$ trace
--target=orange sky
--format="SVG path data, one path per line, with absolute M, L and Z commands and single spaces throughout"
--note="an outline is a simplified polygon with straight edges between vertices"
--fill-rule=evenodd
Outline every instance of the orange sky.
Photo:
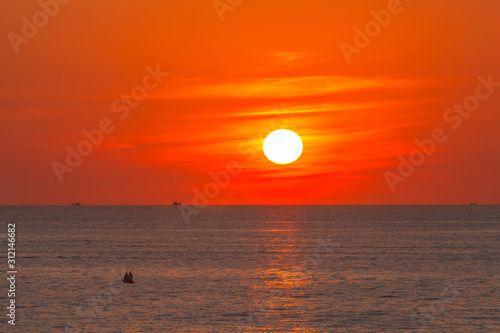
M 219 15 L 211 0 L 71 1 L 54 8 L 55 0 L 45 0 L 53 17 L 41 13 L 39 1 L 3 1 L 0 5 L 1 20 L 0 133 L 0 204 L 67 204 L 76 200 L 86 204 L 169 204 L 176 199 L 191 204 L 196 189 L 202 191 L 211 180 L 209 174 L 225 170 L 229 161 L 235 161 L 242 171 L 231 176 L 229 185 L 210 198 L 209 204 L 456 204 L 472 202 L 500 204 L 500 87 L 481 102 L 478 108 L 455 129 L 442 118 L 447 109 L 475 94 L 479 76 L 500 82 L 499 1 L 491 0 L 401 1 L 397 7 L 393 1 L 277 0 L 246 0 Z M 304 154 L 291 165 L 275 165 L 264 157 L 261 142 L 270 131 L 286 127 L 303 137 Z M 448 138 L 402 183 L 397 183 L 393 192 L 385 177 L 387 171 L 397 174 L 400 155 L 407 158 L 416 147 L 414 141 L 428 139 L 435 128 L 442 128 Z M 94 129 L 107 117 L 113 127 L 78 165 L 58 177 L 53 163 L 65 164 L 67 145 L 75 149 L 85 138 L 81 131 Z M 388 6 L 400 12 L 391 14 L 391 22 L 376 32 L 367 46 L 352 54 L 348 64 L 340 46 L 342 42 L 355 45 L 355 27 L 363 28 L 374 19 L 370 11 L 387 10 Z M 170 73 L 133 108 L 116 110 L 127 103 L 112 104 L 141 87 L 148 68 Z M 27 38 L 23 34 L 24 16 L 31 24 L 35 16 L 41 26 Z M 150 76 L 149 85 L 157 82 Z

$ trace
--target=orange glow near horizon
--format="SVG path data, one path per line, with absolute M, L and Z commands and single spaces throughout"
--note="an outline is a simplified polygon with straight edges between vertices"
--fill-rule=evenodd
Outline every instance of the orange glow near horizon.
M 3 39 L 1 71 L 1 184 L 0 204 L 67 204 L 77 200 L 85 204 L 168 204 L 180 200 L 188 205 L 194 201 L 195 189 L 201 190 L 218 175 L 226 171 L 229 161 L 236 163 L 240 171 L 229 179 L 209 204 L 456 204 L 469 203 L 500 204 L 498 193 L 500 102 L 500 91 L 480 90 L 488 95 L 470 115 L 446 122 L 445 112 L 475 93 L 481 76 L 500 83 L 498 32 L 500 3 L 475 4 L 465 0 L 421 1 L 401 1 L 403 10 L 347 62 L 339 45 L 343 42 L 355 45 L 355 27 L 363 28 L 373 18 L 370 12 L 387 9 L 388 1 L 350 2 L 323 0 L 308 2 L 249 0 L 220 17 L 209 1 L 111 1 L 103 3 L 94 0 L 68 3 L 16 52 L 7 37 Z M 268 133 L 287 128 L 300 136 L 305 150 L 295 162 L 283 166 L 269 162 L 261 148 Z M 418 142 L 428 142 L 435 128 L 442 128 L 447 138 L 392 192 L 384 175 L 388 171 L 398 173 L 399 157 L 409 159 Z M 3 15 L 2 34 L 22 34 L 22 16 L 30 18 L 41 8 L 36 1 L 9 4 Z M 102 139 L 95 133 L 92 151 L 58 178 L 53 162 L 67 166 L 67 146 L 76 151 L 80 142 L 89 139 L 85 134 L 101 128 Z

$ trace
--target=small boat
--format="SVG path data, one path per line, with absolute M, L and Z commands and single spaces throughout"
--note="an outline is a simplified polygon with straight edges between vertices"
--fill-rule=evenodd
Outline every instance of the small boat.
M 76 202 L 71 204 L 74 206 L 80 206 L 80 202 Z
M 182 205 L 182 203 L 180 200 L 179 202 L 175 201 L 174 200 L 173 205 Z
M 470 205 L 477 205 L 477 203 L 475 202 L 471 202 Z
M 125 274 L 122 280 L 123 283 L 134 283 L 133 278 L 132 272 L 134 269 L 134 268 L 129 272 L 131 273 L 125 273 Z

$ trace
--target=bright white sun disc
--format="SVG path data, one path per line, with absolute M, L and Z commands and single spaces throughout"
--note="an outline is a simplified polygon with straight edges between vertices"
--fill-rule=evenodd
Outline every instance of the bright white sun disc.
M 293 162 L 299 158 L 303 150 L 303 146 L 301 138 L 297 134 L 292 131 L 284 129 L 280 129 L 269 134 L 264 141 L 263 148 L 265 156 L 271 161 L 278 164 L 288 164 Z

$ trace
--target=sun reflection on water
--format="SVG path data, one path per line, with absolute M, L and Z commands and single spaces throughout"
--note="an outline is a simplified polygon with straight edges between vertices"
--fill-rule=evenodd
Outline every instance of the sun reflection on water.
M 265 222 L 261 231 L 264 252 L 265 268 L 259 271 L 254 283 L 250 286 L 252 302 L 254 307 L 253 311 L 249 312 L 245 325 L 246 331 L 287 331 L 316 332 L 318 331 L 307 327 L 307 314 L 309 293 L 308 289 L 314 280 L 304 269 L 303 264 L 305 249 L 305 244 L 301 243 L 298 236 L 303 232 L 300 224 L 292 221 Z

